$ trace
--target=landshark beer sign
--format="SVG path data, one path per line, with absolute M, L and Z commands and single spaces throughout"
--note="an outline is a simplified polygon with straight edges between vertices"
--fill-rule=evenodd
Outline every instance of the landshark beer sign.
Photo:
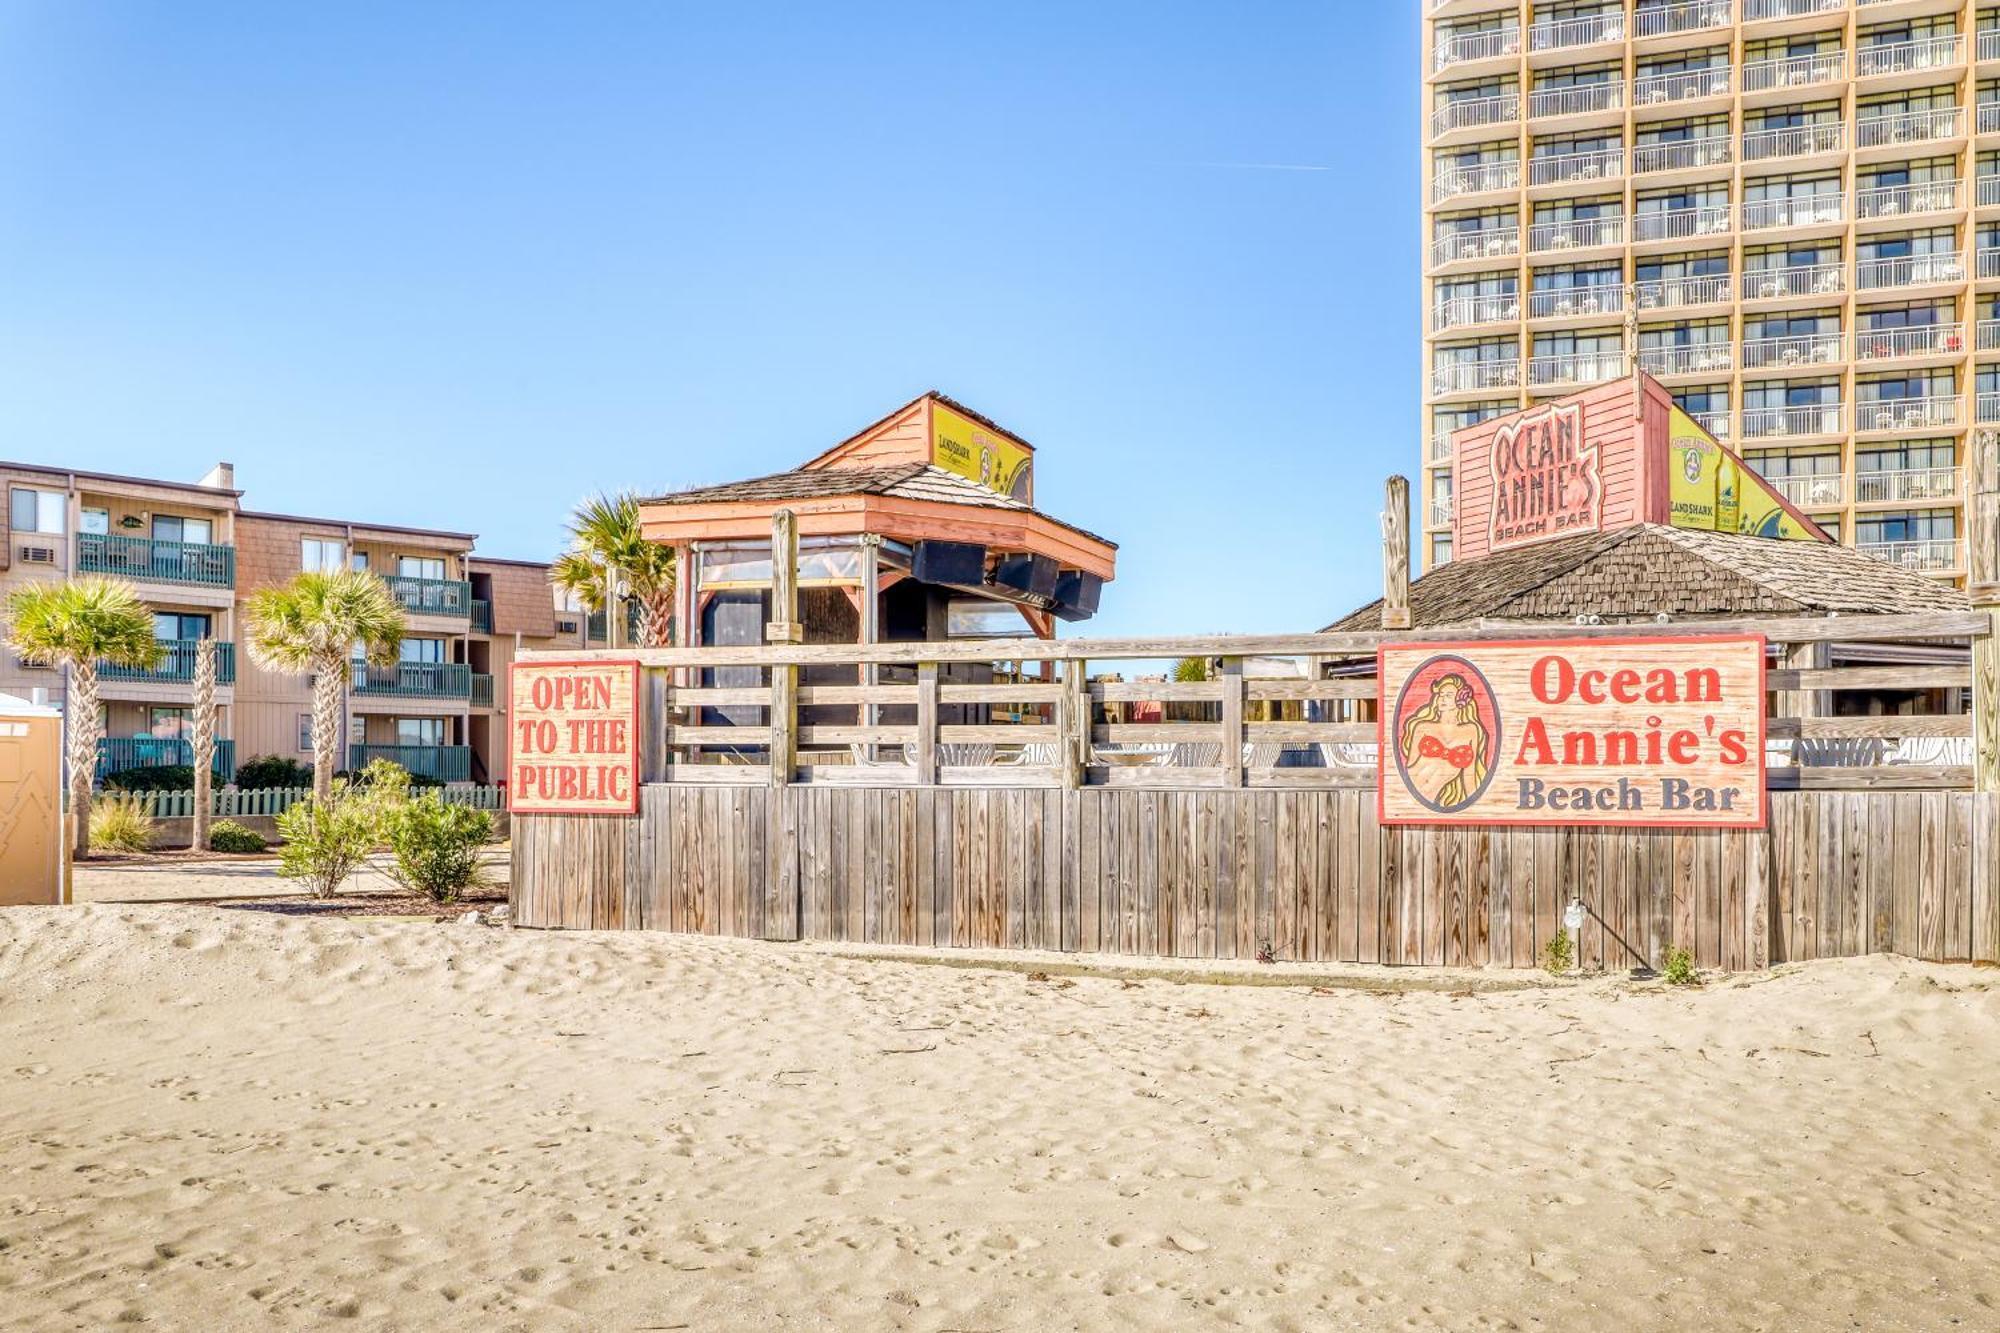
M 510 813 L 633 814 L 639 809 L 638 702 L 639 665 L 635 662 L 577 661 L 522 661 L 512 666 L 510 702 L 508 792 Z
M 1488 534 L 1489 550 L 1499 551 L 1602 528 L 1603 493 L 1599 449 L 1584 439 L 1582 407 L 1576 403 L 1558 403 L 1521 416 L 1496 432 L 1488 456 L 1491 486 Z
M 1400 643 L 1378 649 L 1378 809 L 1382 823 L 1651 825 L 1672 827 L 1755 828 L 1764 826 L 1765 640 L 1759 635 Z

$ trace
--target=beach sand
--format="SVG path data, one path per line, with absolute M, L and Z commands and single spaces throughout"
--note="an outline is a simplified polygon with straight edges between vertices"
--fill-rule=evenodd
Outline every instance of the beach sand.
M 173 1329 L 334 1327 L 528 1329 L 820 1328 L 1993 1329 L 2000 1319 L 2000 974 L 1880 958 L 1798 967 L 1681 992 L 1622 979 L 1482 994 L 1029 978 L 1021 973 L 839 957 L 824 949 L 662 936 L 553 934 L 390 921 L 300 919 L 205 907 L 93 906 L 0 911 L 0 1324 L 42 1330 L 132 1322 Z

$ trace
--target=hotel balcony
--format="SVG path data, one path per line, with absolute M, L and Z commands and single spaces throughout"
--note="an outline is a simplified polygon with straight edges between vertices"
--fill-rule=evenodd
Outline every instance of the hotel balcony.
M 1959 494 L 1959 473 L 1956 467 L 1890 471 L 1861 471 L 1856 475 L 1855 500 L 1857 504 L 1893 503 L 1902 504 L 1954 499 Z
M 1844 502 L 1845 478 L 1838 473 L 1773 478 L 1765 477 L 1766 482 L 1788 502 L 1805 509 L 1820 509 L 1840 507 Z
M 1623 177 L 1624 171 L 1624 151 L 1621 147 L 1576 153 L 1550 154 L 1530 159 L 1530 184 L 1537 186 Z
M 471 747 L 459 745 L 408 745 L 355 743 L 348 746 L 348 766 L 351 771 L 358 771 L 377 759 L 387 760 L 401 766 L 412 775 L 449 783 L 469 781 L 471 772 Z
M 1844 12 L 1848 7 L 1848 0 L 1743 0 L 1743 22 L 1754 22 L 1786 19 Z
M 1964 39 L 1961 33 L 1949 33 L 1889 44 L 1860 46 L 1856 53 L 1856 75 L 1862 79 L 1948 68 L 1964 64 Z
M 1712 342 L 1668 346 L 1642 347 L 1639 354 L 1640 367 L 1648 373 L 1661 378 L 1695 375 L 1726 374 L 1733 368 L 1733 349 L 1729 344 Z
M 1621 216 L 1614 216 L 1534 224 L 1529 230 L 1530 251 L 1536 253 L 1584 248 L 1623 245 L 1625 232 L 1625 219 Z
M 1753 270 L 1742 274 L 1742 299 L 1747 300 L 1775 300 L 1811 297 L 1837 296 L 1843 292 L 1845 283 L 1845 268 L 1841 262 L 1833 262 L 1774 269 Z
M 199 640 L 169 640 L 160 642 L 166 655 L 159 666 L 151 669 L 136 668 L 103 663 L 98 666 L 100 680 L 152 684 L 193 684 Z M 216 685 L 233 686 L 236 674 L 233 642 L 219 641 L 215 644 L 216 664 Z
M 1482 61 L 1518 56 L 1521 51 L 1521 30 L 1518 25 L 1507 25 L 1498 28 L 1453 34 L 1440 38 L 1433 47 L 1432 71 L 1437 72 Z
M 1845 76 L 1845 49 L 1839 49 L 1822 53 L 1745 62 L 1742 67 L 1741 86 L 1745 94 L 1801 88 L 1843 81 Z
M 1436 303 L 1433 308 L 1432 327 L 1435 333 L 1463 327 L 1518 320 L 1520 313 L 1519 297 L 1514 292 L 1488 295 L 1450 297 Z
M 1530 387 L 1540 389 L 1594 384 L 1622 377 L 1627 371 L 1625 354 L 1617 351 L 1545 354 L 1531 357 L 1528 363 Z
M 1855 193 L 1857 220 L 1872 220 L 1902 216 L 1906 214 L 1960 210 L 1964 205 L 1964 183 L 1961 178 L 1859 190 Z
M 377 666 L 364 663 L 351 663 L 350 689 L 353 696 L 468 700 L 470 692 L 470 670 L 465 664 L 450 663 L 400 662 L 389 666 Z
M 1726 66 L 1639 76 L 1633 80 L 1633 105 L 1637 107 L 1660 106 L 1712 97 L 1726 97 L 1731 93 L 1732 70 Z
M 1520 253 L 1521 231 L 1517 224 L 1471 231 L 1450 232 L 1434 239 L 1431 254 L 1432 267 L 1437 267 L 1460 261 L 1515 257 Z
M 110 534 L 78 533 L 75 539 L 75 571 L 135 580 L 224 589 L 235 587 L 235 551 L 232 546 L 159 540 Z
M 1520 99 L 1518 94 L 1510 92 L 1488 97 L 1441 102 L 1433 111 L 1431 133 L 1434 138 L 1454 131 L 1512 123 L 1520 119 Z
M 1837 363 L 1843 360 L 1843 335 L 1836 333 L 1786 336 L 1745 340 L 1742 345 L 1742 366 L 1745 371 L 1804 368 Z
M 383 580 L 405 609 L 415 614 L 470 619 L 470 582 L 462 580 L 440 580 L 398 576 L 385 576 Z
M 1689 416 L 1706 431 L 1717 440 L 1726 441 L 1732 437 L 1730 413 L 1726 409 L 1721 411 L 1689 412 Z
M 1539 89 L 1530 91 L 1528 102 L 1530 116 L 1537 120 L 1621 110 L 1624 105 L 1624 83 L 1616 79 L 1596 82 Z
M 1447 433 L 1433 434 L 1429 440 L 1428 461 L 1432 463 L 1451 462 L 1453 454 L 1451 434 Z
M 1856 331 L 1854 356 L 1857 361 L 1871 361 L 1928 357 L 1952 357 L 1965 351 L 1964 325 L 1959 322 L 1862 331 Z
M 1728 133 L 1700 138 L 1639 144 L 1632 150 L 1632 171 L 1635 175 L 1727 165 L 1731 160 L 1732 138 Z
M 1730 301 L 1731 278 L 1727 273 L 1641 281 L 1633 285 L 1637 307 L 1641 310 L 1664 310 L 1723 303 Z
M 1679 0 L 1679 2 L 1639 7 L 1633 15 L 1634 37 L 1643 39 L 1729 27 L 1733 21 L 1733 0 Z
M 1981 208 L 2000 206 L 2000 174 L 1981 174 L 1976 178 L 1975 195 L 1975 206 Z
M 1843 408 L 1838 402 L 1777 407 L 1745 408 L 1742 414 L 1742 433 L 1745 440 L 1759 440 L 1843 434 Z
M 1964 257 L 1960 251 L 1891 257 L 1856 261 L 1855 284 L 1857 291 L 1893 289 L 1937 284 L 1960 285 L 1967 279 Z
M 484 673 L 472 673 L 470 677 L 470 703 L 475 708 L 491 708 L 495 706 L 495 681 L 493 675 Z
M 1975 322 L 1975 348 L 1980 351 L 2000 350 L 2000 319 L 1986 319 Z
M 1981 424 L 2000 423 L 2000 392 L 1987 391 L 1975 395 L 1975 420 Z
M 1453 520 L 1453 500 L 1449 497 L 1435 498 L 1428 504 L 1428 527 L 1449 527 Z
M 470 626 L 473 631 L 481 633 L 492 633 L 493 626 L 492 611 L 492 604 L 489 600 L 473 599 L 470 603 Z
M 1955 394 L 1860 401 L 1856 406 L 1855 431 L 1861 433 L 1925 431 L 1959 426 L 1962 416 L 1960 398 Z
M 1625 14 L 1621 11 L 1563 19 L 1537 21 L 1529 29 L 1529 50 L 1536 53 L 1623 41 L 1626 35 Z
M 1745 131 L 1742 136 L 1742 158 L 1747 162 L 1807 156 L 1817 154 L 1843 152 L 1845 144 L 1845 124 L 1832 122 Z
M 1585 287 L 1572 287 L 1531 292 L 1529 300 L 1529 316 L 1532 320 L 1592 316 L 1623 311 L 1624 305 L 1624 289 L 1621 284 L 1608 283 Z
M 1976 277 L 1983 280 L 2000 277 L 2000 246 L 1982 245 L 1975 250 Z
M 1857 542 L 1854 548 L 1865 554 L 1900 565 L 1907 569 L 1930 573 L 1947 573 L 1960 571 L 1963 563 L 1959 543 L 1955 538 L 1934 540 Z
M 2000 101 L 1979 101 L 1975 108 L 1975 133 L 1981 135 L 2000 133 Z
M 1975 57 L 1978 62 L 2000 61 L 2000 28 L 1982 28 L 1977 34 L 1975 50 Z
M 1863 149 L 1894 147 L 1950 140 L 1964 135 L 1965 117 L 1963 107 L 1949 106 L 1880 116 L 1863 116 L 1857 121 L 1856 148 Z
M 1633 234 L 1635 243 L 1674 241 L 1701 236 L 1726 234 L 1730 229 L 1730 209 L 1726 204 L 1652 212 L 1638 212 L 1633 219 Z
M 1493 162 L 1455 166 L 1437 172 L 1433 180 L 1433 202 L 1439 202 L 1489 192 L 1517 190 L 1521 183 L 1521 163 L 1517 158 Z
M 171 766 L 193 766 L 192 743 L 184 738 L 140 737 L 108 737 L 99 740 L 96 779 L 100 782 L 110 774 L 140 768 Z M 233 778 L 235 771 L 235 750 L 233 740 L 216 739 L 212 772 L 225 782 Z
M 1432 373 L 1432 393 L 1437 395 L 1498 390 L 1516 391 L 1520 383 L 1520 364 L 1518 359 L 1492 361 L 1462 362 L 1435 366 Z M 1449 437 L 1445 436 L 1445 449 L 1449 453 Z
M 1799 227 L 1841 224 L 1845 218 L 1845 194 L 1837 192 L 1746 200 L 1741 205 L 1742 226 L 1744 230 L 1755 230 L 1773 227 Z

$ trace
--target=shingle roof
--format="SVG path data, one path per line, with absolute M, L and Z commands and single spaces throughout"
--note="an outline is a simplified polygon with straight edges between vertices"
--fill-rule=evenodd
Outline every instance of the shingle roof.
M 1412 624 L 1418 628 L 1458 625 L 1482 619 L 1563 620 L 1590 613 L 1610 622 L 1647 620 L 1660 613 L 1681 617 L 1759 614 L 1884 614 L 1965 609 L 1969 604 L 1963 592 L 1928 576 L 1843 546 L 1641 524 L 1602 534 L 1581 534 L 1493 555 L 1450 563 L 1414 581 L 1411 588 Z M 1330 632 L 1379 628 L 1379 599 L 1326 627 Z

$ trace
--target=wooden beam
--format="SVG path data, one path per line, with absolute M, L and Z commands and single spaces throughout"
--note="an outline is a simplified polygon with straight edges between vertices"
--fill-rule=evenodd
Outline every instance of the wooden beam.
M 1244 774 L 1244 710 L 1245 696 L 1242 658 L 1233 656 L 1222 659 L 1220 682 L 1223 688 L 1221 714 L 1222 763 L 1225 786 L 1242 787 Z
M 1409 630 L 1412 624 L 1410 601 L 1410 545 L 1408 480 L 1400 475 L 1392 475 L 1387 479 L 1385 508 L 1381 515 L 1384 589 L 1380 624 L 1384 630 Z
M 797 618 L 797 593 L 796 588 L 798 536 L 793 512 L 782 508 L 773 515 L 771 551 L 773 579 L 770 616 L 764 631 L 767 642 L 797 645 L 803 637 Z M 771 666 L 771 696 L 769 710 L 769 782 L 775 788 L 790 784 L 796 762 L 798 734 L 798 665 L 780 662 Z
M 1979 792 L 2000 792 L 2000 636 L 2000 569 L 2000 431 L 1988 429 L 1974 432 L 1971 441 L 1974 453 L 1967 470 L 1972 485 L 1966 507 L 1969 524 L 1968 593 L 1975 611 L 1987 620 L 1985 633 L 1972 642 L 1972 698 L 1974 721 L 1974 786 Z M 2000 837 L 1994 843 L 1993 883 L 2000 887 Z

